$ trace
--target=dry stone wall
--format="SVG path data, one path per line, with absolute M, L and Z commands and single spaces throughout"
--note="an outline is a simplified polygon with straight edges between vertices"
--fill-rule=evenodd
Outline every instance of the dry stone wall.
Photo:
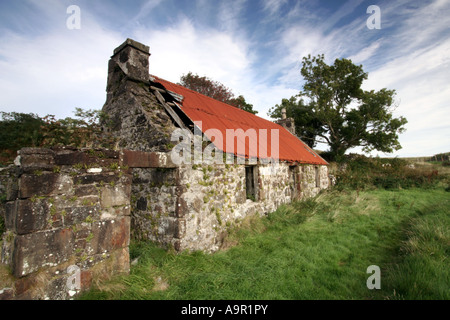
M 119 166 L 119 152 L 107 150 L 45 149 L 25 148 L 20 151 L 18 165 L 15 169 L 15 174 L 9 182 L 5 207 L 5 223 L 6 231 L 3 236 L 1 262 L 10 268 L 14 281 L 6 292 L 16 298 L 35 299 L 68 299 L 79 291 L 90 287 L 92 279 L 129 271 L 130 210 L 131 175 L 128 168 Z

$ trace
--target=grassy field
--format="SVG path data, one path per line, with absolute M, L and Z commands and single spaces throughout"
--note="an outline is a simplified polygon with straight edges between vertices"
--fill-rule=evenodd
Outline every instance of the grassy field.
M 160 249 L 149 243 L 131 243 L 132 260 L 138 258 L 138 263 L 132 266 L 130 275 L 118 277 L 99 284 L 80 298 L 87 299 L 274 299 L 450 299 L 450 270 L 449 265 L 450 243 L 450 193 L 441 187 L 386 190 L 380 188 L 358 191 L 345 189 L 328 191 L 313 199 L 282 206 L 275 212 L 263 218 L 248 218 L 240 229 L 232 230 L 227 240 L 230 244 L 229 249 L 212 254 L 198 252 L 177 254 Z M 368 277 L 367 268 L 371 265 L 378 265 L 381 271 L 381 289 L 368 290 L 366 283 Z

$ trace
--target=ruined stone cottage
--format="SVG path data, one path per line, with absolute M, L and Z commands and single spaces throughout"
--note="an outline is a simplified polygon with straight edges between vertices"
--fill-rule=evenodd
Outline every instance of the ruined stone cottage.
M 27 148 L 21 150 L 14 166 L 1 172 L 0 187 L 7 186 L 4 211 L 6 231 L 3 236 L 1 262 L 12 270 L 11 288 L 0 289 L 0 297 L 50 298 L 67 299 L 80 290 L 88 288 L 95 277 L 129 271 L 129 238 L 155 241 L 165 247 L 171 247 L 178 251 L 191 250 L 215 251 L 219 249 L 228 230 L 250 215 L 264 215 L 277 209 L 281 204 L 316 195 L 329 184 L 327 163 L 295 135 L 293 119 L 282 118 L 278 124 L 200 94 L 151 74 L 149 47 L 128 38 L 124 43 L 115 49 L 108 66 L 107 95 L 103 110 L 106 115 L 103 129 L 117 139 L 115 150 L 93 149 L 80 150 L 72 148 L 37 149 Z
M 138 150 L 148 152 L 158 152 L 168 159 L 179 149 L 174 141 L 174 131 L 181 127 L 193 135 L 183 137 L 189 141 L 188 145 L 195 144 L 194 137 L 200 138 L 199 148 L 203 146 L 203 156 L 210 151 L 205 145 L 214 140 L 213 145 L 224 154 L 211 165 L 204 159 L 198 159 L 202 154 L 193 152 L 180 165 L 170 165 L 166 162 L 151 168 L 137 168 L 133 169 L 132 198 L 132 234 L 138 238 L 151 239 L 166 245 L 171 245 L 177 250 L 198 250 L 215 251 L 220 247 L 222 238 L 227 228 L 251 214 L 265 214 L 274 210 L 280 205 L 302 197 L 316 195 L 322 188 L 328 188 L 327 163 L 303 142 L 284 127 L 170 82 L 149 73 L 149 47 L 129 39 L 116 49 L 109 63 L 107 98 L 103 110 L 110 118 L 109 128 L 118 138 L 118 149 Z M 283 118 L 284 123 L 293 129 L 293 120 Z M 277 165 L 263 160 L 278 160 Z

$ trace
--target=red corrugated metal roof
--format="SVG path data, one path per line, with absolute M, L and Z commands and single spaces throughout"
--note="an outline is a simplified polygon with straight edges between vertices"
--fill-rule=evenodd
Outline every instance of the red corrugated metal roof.
M 181 106 L 182 111 L 194 122 L 201 122 L 201 131 L 212 141 L 212 129 L 219 130 L 223 138 L 223 146 L 215 143 L 216 146 L 223 151 L 248 158 L 252 157 L 265 158 L 274 158 L 284 161 L 327 165 L 327 162 L 318 155 L 302 141 L 280 125 L 257 116 L 222 102 L 216 100 L 181 86 L 154 76 L 156 82 L 162 85 L 165 89 L 176 93 L 184 97 Z M 242 134 L 238 134 L 234 143 L 226 143 L 227 129 L 229 132 L 238 132 L 239 128 L 243 130 L 247 137 Z M 279 138 L 277 151 L 277 142 L 272 148 L 271 137 L 272 131 L 275 136 L 277 130 Z M 245 143 L 245 150 L 238 150 L 239 145 L 238 141 Z M 259 146 L 256 149 L 249 146 Z M 260 140 L 264 143 L 258 144 Z

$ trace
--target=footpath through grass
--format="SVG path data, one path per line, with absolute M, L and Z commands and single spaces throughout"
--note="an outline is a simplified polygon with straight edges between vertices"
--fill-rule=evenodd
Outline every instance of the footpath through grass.
M 305 299 L 450 299 L 450 270 L 449 265 L 450 243 L 450 194 L 442 188 L 414 189 L 406 190 L 330 191 L 312 199 L 280 207 L 277 211 L 264 218 L 251 218 L 245 221 L 241 229 L 231 231 L 228 242 L 237 244 L 225 251 L 209 254 L 198 252 L 177 254 L 160 249 L 150 243 L 132 243 L 131 248 L 132 259 L 139 257 L 137 265 L 132 266 L 130 275 L 119 277 L 100 284 L 82 296 L 82 299 Z M 381 290 L 368 290 L 366 280 L 371 274 L 366 273 L 369 265 L 378 265 L 381 270 Z

